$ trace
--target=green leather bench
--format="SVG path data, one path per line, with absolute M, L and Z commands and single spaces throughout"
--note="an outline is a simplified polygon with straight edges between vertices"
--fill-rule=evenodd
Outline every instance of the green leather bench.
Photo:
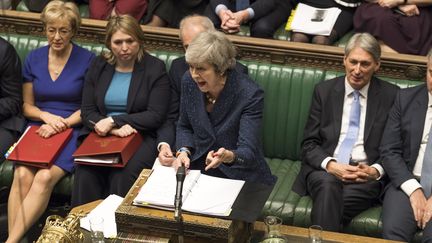
M 242 61 L 249 69 L 249 75 L 260 84 L 265 91 L 264 125 L 262 130 L 265 156 L 272 172 L 279 178 L 262 212 L 262 217 L 269 215 L 276 215 L 282 218 L 284 224 L 306 227 L 310 225 L 311 201 L 310 197 L 302 197 L 291 191 L 291 187 L 300 168 L 300 146 L 303 135 L 303 129 L 309 110 L 314 85 L 322 80 L 328 79 L 342 74 L 337 72 L 305 67 L 304 68 L 260 62 Z M 366 211 L 357 216 L 345 230 L 350 233 L 375 237 L 380 237 L 382 228 L 381 221 L 381 208 L 377 206 Z M 13 44 L 22 60 L 23 60 L 30 50 L 46 44 L 46 40 L 39 37 L 0 33 L 1 36 Z M 0 188 L 9 188 L 12 181 L 13 166 L 8 160 L 0 164 Z M 58 194 L 69 198 L 72 188 L 73 175 L 65 177 L 55 188 L 54 195 Z M 151 53 L 164 61 L 169 69 L 172 60 L 178 57 L 182 53 L 172 53 L 162 50 Z M 385 79 L 397 84 L 403 88 L 416 85 L 424 81 L 393 80 L 383 77 Z M 101 44 L 78 44 L 96 53 L 100 53 L 104 49 Z

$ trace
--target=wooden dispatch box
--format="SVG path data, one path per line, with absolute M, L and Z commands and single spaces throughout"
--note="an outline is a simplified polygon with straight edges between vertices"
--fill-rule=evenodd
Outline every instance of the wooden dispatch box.
M 151 173 L 150 169 L 144 169 L 141 173 L 136 181 L 115 213 L 118 232 L 124 233 L 147 234 L 158 234 L 165 237 L 178 235 L 178 224 L 174 217 L 174 212 L 146 207 L 136 206 L 131 203 L 138 194 L 140 189 L 144 185 Z M 251 233 L 251 225 L 241 221 L 216 218 L 209 216 L 194 215 L 183 211 L 184 229 L 185 242 L 246 242 Z

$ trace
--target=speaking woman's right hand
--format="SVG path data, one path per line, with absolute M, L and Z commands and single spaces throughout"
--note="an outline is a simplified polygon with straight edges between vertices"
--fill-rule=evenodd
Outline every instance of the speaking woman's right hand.
M 185 152 L 181 152 L 179 153 L 178 154 L 176 159 L 175 159 L 173 164 L 176 170 L 181 166 L 183 165 L 188 169 L 190 165 L 190 160 L 187 153 Z

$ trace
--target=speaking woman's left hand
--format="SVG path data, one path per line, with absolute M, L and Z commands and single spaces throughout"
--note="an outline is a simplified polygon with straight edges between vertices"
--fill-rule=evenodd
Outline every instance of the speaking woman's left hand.
M 220 148 L 217 152 L 211 151 L 207 154 L 207 157 L 205 162 L 207 166 L 205 168 L 206 171 L 211 168 L 216 168 L 222 163 L 232 163 L 232 162 L 234 159 L 234 153 L 231 151 L 224 148 Z

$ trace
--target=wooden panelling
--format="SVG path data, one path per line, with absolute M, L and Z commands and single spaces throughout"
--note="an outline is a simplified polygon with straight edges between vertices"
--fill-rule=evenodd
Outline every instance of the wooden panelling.
M 343 61 L 344 52 L 342 48 L 331 46 L 324 46 L 276 40 L 263 39 L 231 35 L 229 37 L 235 44 L 238 48 L 238 58 L 244 60 L 283 64 L 302 67 L 313 67 L 322 69 L 344 72 Z M 383 53 L 381 63 L 381 68 L 378 75 L 384 76 L 392 78 L 414 80 L 423 80 L 426 73 L 426 58 L 421 56 L 399 54 Z M 44 36 L 43 27 L 38 14 L 34 13 L 4 10 L 0 12 L 0 32 L 36 35 Z M 142 26 L 147 38 L 145 45 L 148 50 L 162 50 L 179 52 L 183 51 L 178 35 L 177 29 Z M 80 30 L 76 38 L 83 41 L 100 43 L 104 43 L 104 29 L 107 21 L 83 19 Z

